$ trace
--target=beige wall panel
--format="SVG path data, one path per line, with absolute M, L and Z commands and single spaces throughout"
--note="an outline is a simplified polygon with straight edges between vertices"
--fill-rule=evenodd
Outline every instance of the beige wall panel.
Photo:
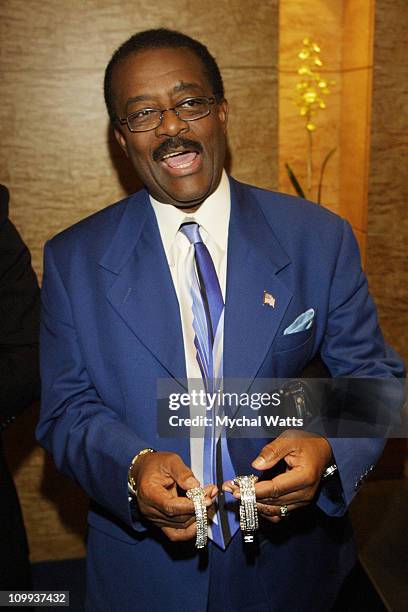
M 100 93 L 100 75 L 96 73 L 80 73 L 72 79 L 73 87 L 69 86 L 68 75 L 56 77 L 50 73 L 34 79 L 29 72 L 20 72 L 16 75 L 5 72 L 3 78 L 3 96 L 13 101 L 13 116 L 7 121 L 0 109 L 0 121 L 4 128 L 0 158 L 1 178 L 9 185 L 11 193 L 11 214 L 25 238 L 31 249 L 36 267 L 40 270 L 40 259 L 43 242 L 60 230 L 104 205 L 118 190 L 118 181 L 110 160 L 107 145 L 107 122 Z
M 231 171 L 234 177 L 245 182 L 266 188 L 277 189 L 277 135 L 278 131 L 277 118 L 277 82 L 276 71 L 272 67 L 248 70 L 244 69 L 224 69 L 226 92 L 230 105 L 229 128 L 229 144 L 231 159 Z
M 3 138 L 0 154 L 0 177 L 12 191 L 12 217 L 23 234 L 32 252 L 35 267 L 41 274 L 43 242 L 57 232 L 137 188 L 138 184 L 128 164 L 112 139 L 105 111 L 102 90 L 104 68 L 113 50 L 135 31 L 149 27 L 167 26 L 181 29 L 201 39 L 217 57 L 225 75 L 227 94 L 233 101 L 230 125 L 230 142 L 237 150 L 233 157 L 232 170 L 237 177 L 266 186 L 276 186 L 276 148 L 270 138 L 276 138 L 276 104 L 277 0 L 262 3 L 212 2 L 198 6 L 187 1 L 150 3 L 92 1 L 63 3 L 14 0 L 4 4 L 1 16 L 2 52 L 0 58 L 3 103 L 0 108 L 0 122 Z M 247 109 L 255 97 L 267 112 L 268 123 L 261 133 L 260 144 L 269 143 L 267 155 L 253 142 Z M 256 119 L 255 124 L 265 124 Z
M 406 56 L 408 37 L 406 25 L 408 21 L 408 3 L 404 0 L 377 0 L 375 21 L 374 64 L 371 146 L 371 163 L 368 210 L 367 268 L 373 291 L 379 306 L 379 311 L 385 334 L 408 361 L 408 264 L 407 260 L 408 220 L 406 209 L 408 199 L 407 178 L 408 145 L 406 127 L 408 123 L 408 74 Z
M 343 6 L 342 0 L 295 0 L 280 0 L 279 20 L 280 24 L 280 56 L 284 58 L 284 65 L 280 59 L 280 68 L 296 71 L 299 63 L 297 56 L 305 36 L 310 36 L 321 44 L 326 69 L 339 70 L 341 65 L 341 30 Z
M 114 49 L 135 32 L 148 28 L 165 27 L 179 30 L 196 37 L 208 46 L 222 66 L 247 66 L 276 64 L 278 0 L 245 0 L 208 0 L 204 3 L 198 3 L 191 0 L 176 0 L 172 2 L 143 0 L 73 0 L 66 2 L 55 0 L 2 0 L 0 11 L 0 37 L 2 44 L 0 68 L 14 71 L 75 70 L 103 70 Z
M 373 235 L 385 232 L 408 236 L 408 216 L 405 211 L 408 198 L 407 166 L 408 162 L 408 137 L 406 128 L 408 119 L 407 101 L 408 87 L 407 63 L 396 64 L 392 61 L 390 52 L 390 65 L 382 70 L 375 70 L 374 85 L 372 131 L 371 165 L 369 189 L 369 212 L 368 225 L 369 233 Z M 393 51 L 393 60 L 395 55 Z
M 390 234 L 408 236 L 408 217 L 405 212 L 408 195 L 406 167 L 408 160 L 408 137 L 406 128 L 408 123 L 408 72 L 406 54 L 408 46 L 408 32 L 406 26 L 408 19 L 408 3 L 403 0 L 377 0 L 376 5 L 375 36 L 374 57 L 375 63 L 373 91 L 372 144 L 369 201 L 369 216 L 368 227 L 370 236 L 385 232 Z
M 227 94 L 231 104 L 229 139 L 231 147 L 231 168 L 237 178 L 268 187 L 277 186 L 277 91 L 276 76 L 278 37 L 278 0 L 257 1 L 219 0 L 198 4 L 189 0 L 149 2 L 145 0 L 73 0 L 66 2 L 51 0 L 11 0 L 0 3 L 0 77 L 2 84 L 0 111 L 1 146 L 0 151 L 0 180 L 9 186 L 11 193 L 11 215 L 31 249 L 36 270 L 41 273 L 43 243 L 57 232 L 138 188 L 131 166 L 112 138 L 104 105 L 102 90 L 104 68 L 114 49 L 135 32 L 147 28 L 164 26 L 181 30 L 202 40 L 216 57 L 224 74 Z M 8 431 L 8 448 L 23 506 L 33 560 L 73 557 L 83 554 L 86 501 L 75 485 L 58 474 L 33 439 L 36 411 L 30 411 Z M 249 107 L 258 109 L 253 118 L 248 113 Z

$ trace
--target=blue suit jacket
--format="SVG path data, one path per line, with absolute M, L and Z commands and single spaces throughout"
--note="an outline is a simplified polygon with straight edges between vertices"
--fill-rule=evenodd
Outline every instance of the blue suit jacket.
M 43 290 L 42 355 L 42 410 L 37 432 L 39 440 L 53 455 L 58 468 L 78 481 L 94 502 L 89 518 L 91 528 L 90 553 L 93 559 L 104 556 L 125 575 L 125 561 L 143 572 L 159 568 L 178 582 L 177 597 L 183 597 L 183 589 L 194 585 L 196 609 L 205 609 L 204 599 L 208 584 L 208 573 L 198 571 L 196 555 L 183 553 L 183 546 L 167 543 L 157 533 L 132 520 L 127 497 L 127 473 L 132 457 L 144 447 L 175 451 L 189 464 L 189 440 L 158 439 L 156 414 L 157 378 L 186 378 L 182 332 L 178 303 L 154 214 L 145 189 L 96 214 L 58 235 L 46 245 Z M 359 258 L 358 249 L 349 224 L 321 207 L 295 198 L 243 185 L 231 179 L 231 201 L 224 337 L 224 376 L 234 378 L 295 377 L 319 350 L 332 376 L 403 376 L 403 367 L 397 355 L 384 344 Z M 382 440 L 331 439 L 342 485 L 341 495 L 333 497 L 322 487 L 315 508 L 302 512 L 307 525 L 286 535 L 279 544 L 279 567 L 272 569 L 280 583 L 289 570 L 296 581 L 295 556 L 302 559 L 316 548 L 316 575 L 331 558 L 331 574 L 340 577 L 342 568 L 349 569 L 353 556 L 348 527 L 341 517 L 356 491 L 357 485 L 382 451 Z M 230 450 L 236 473 L 246 473 L 264 440 L 230 440 Z M 284 329 L 310 307 L 317 312 L 311 329 L 284 336 Z M 265 289 L 275 297 L 275 308 L 262 305 Z M 109 550 L 98 551 L 102 534 L 113 543 Z M 106 598 L 118 591 L 117 583 L 104 586 Z M 159 610 L 161 593 L 146 595 L 151 610 L 156 596 Z M 131 593 L 126 579 L 118 590 Z M 168 607 L 171 611 L 171 595 L 166 594 Z M 143 603 L 143 589 L 136 594 Z M 133 550 L 134 558 L 123 551 Z

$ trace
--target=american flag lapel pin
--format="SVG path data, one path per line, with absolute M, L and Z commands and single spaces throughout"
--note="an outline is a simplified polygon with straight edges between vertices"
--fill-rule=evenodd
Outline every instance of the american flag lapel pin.
M 264 291 L 263 298 L 263 304 L 266 305 L 270 306 L 275 309 L 275 305 L 276 301 L 273 295 L 270 293 L 266 291 Z

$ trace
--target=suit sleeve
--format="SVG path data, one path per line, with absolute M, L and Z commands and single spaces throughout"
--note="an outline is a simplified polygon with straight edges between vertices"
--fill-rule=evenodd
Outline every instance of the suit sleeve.
M 403 378 L 405 374 L 404 365 L 398 354 L 385 343 L 378 324 L 376 308 L 368 290 L 367 280 L 361 268 L 359 250 L 350 225 L 343 221 L 343 237 L 337 260 L 337 265 L 331 288 L 329 308 L 325 334 L 321 349 L 321 354 L 333 377 Z M 323 485 L 317 502 L 320 508 L 330 515 L 343 515 L 364 479 L 374 467 L 382 452 L 386 441 L 382 438 L 345 438 L 337 437 L 329 439 L 337 466 L 342 488 L 342 500 L 330 494 L 330 487 Z M 396 387 L 399 391 L 399 398 L 390 405 L 390 410 L 399 411 L 404 397 L 404 380 L 396 381 Z
M 41 414 L 36 434 L 39 441 L 53 456 L 58 469 L 78 482 L 91 499 L 137 530 L 142 530 L 141 524 L 132 521 L 127 489 L 127 475 L 132 458 L 142 449 L 149 445 L 138 437 L 119 418 L 118 414 L 101 401 L 85 367 L 73 322 L 70 300 L 54 261 L 51 246 L 46 244 L 42 300 L 40 358 L 42 382 Z
M 5 213 L 0 222 L 0 431 L 33 401 L 39 398 L 40 384 L 38 361 L 39 310 L 40 303 L 38 282 L 31 265 L 30 253 Z

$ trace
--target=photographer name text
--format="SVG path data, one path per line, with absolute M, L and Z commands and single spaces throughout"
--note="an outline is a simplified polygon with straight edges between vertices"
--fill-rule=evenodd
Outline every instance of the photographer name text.
M 292 427 L 303 427 L 303 419 L 296 417 L 282 417 L 278 415 L 260 415 L 253 417 L 244 416 L 235 418 L 224 415 L 217 415 L 214 417 L 199 415 L 192 417 L 180 417 L 177 415 L 171 415 L 169 418 L 169 425 L 172 427 L 191 427 L 195 428 L 214 427 L 212 426 L 234 429 L 250 427 L 283 427 L 287 428 Z

